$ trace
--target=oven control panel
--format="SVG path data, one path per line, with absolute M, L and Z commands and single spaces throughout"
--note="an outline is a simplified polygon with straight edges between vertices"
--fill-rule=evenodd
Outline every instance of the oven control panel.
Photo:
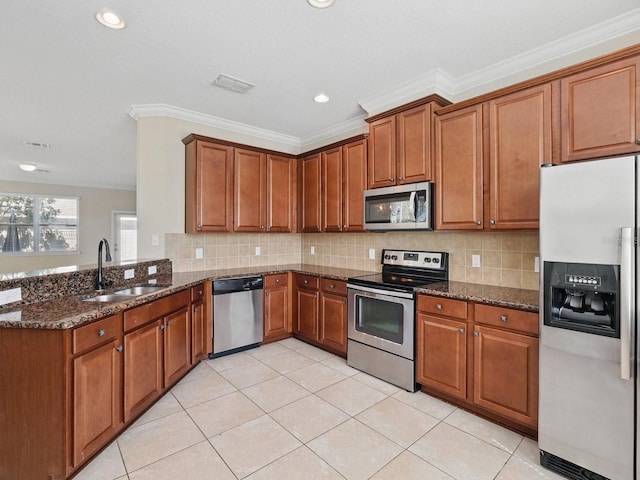
M 601 277 L 593 276 L 565 274 L 565 283 L 570 284 L 574 286 L 582 285 L 586 285 L 596 287 L 600 287 L 602 284 Z
M 395 250 L 388 250 L 384 249 L 382 253 L 382 265 L 396 265 L 417 268 L 442 270 L 446 269 L 446 262 L 444 259 L 445 254 L 441 252 L 409 251 Z

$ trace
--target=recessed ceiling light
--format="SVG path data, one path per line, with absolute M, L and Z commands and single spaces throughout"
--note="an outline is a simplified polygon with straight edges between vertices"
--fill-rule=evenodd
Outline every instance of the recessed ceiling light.
M 22 164 L 19 164 L 20 169 L 21 169 L 28 172 L 32 172 L 36 170 L 37 168 L 38 167 L 34 164 L 26 163 L 21 163 Z
M 329 101 L 330 99 L 331 98 L 327 95 L 323 93 L 320 93 L 313 98 L 315 102 L 320 103 L 325 103 Z
M 113 12 L 109 11 L 103 11 L 96 14 L 96 18 L 99 23 L 106 27 L 113 29 L 121 29 L 125 28 L 125 23 L 122 18 Z
M 330 7 L 334 2 L 334 0 L 307 0 L 307 3 L 312 6 L 312 7 L 321 9 Z

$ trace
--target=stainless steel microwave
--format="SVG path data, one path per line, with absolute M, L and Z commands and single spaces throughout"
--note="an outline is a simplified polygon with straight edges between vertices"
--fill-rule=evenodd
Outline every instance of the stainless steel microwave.
M 372 189 L 364 191 L 364 222 L 366 230 L 384 231 L 393 230 L 433 230 L 433 210 L 432 206 L 433 190 L 433 182 L 422 182 L 421 183 L 409 184 L 390 187 Z

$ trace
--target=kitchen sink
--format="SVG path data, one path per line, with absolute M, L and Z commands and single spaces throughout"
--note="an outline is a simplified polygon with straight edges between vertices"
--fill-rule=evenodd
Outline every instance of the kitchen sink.
M 137 295 L 125 294 L 119 294 L 116 293 L 112 294 L 104 294 L 91 297 L 82 300 L 88 302 L 97 302 L 102 303 L 111 302 L 124 301 L 132 298 Z
M 115 291 L 114 294 L 119 295 L 123 295 L 136 296 L 155 292 L 163 289 L 167 287 L 161 286 L 135 286 L 137 287 L 132 287 Z

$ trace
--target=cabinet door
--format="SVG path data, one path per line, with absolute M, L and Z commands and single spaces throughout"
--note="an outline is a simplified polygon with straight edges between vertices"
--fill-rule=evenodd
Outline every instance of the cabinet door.
M 561 80 L 561 137 L 562 145 L 561 162 L 609 156 L 640 151 L 638 143 L 640 139 L 640 59 L 634 57 L 609 64 L 567 77 Z
M 431 104 L 426 104 L 397 114 L 397 132 L 398 136 L 397 143 L 398 152 L 397 163 L 397 184 L 412 183 L 431 180 L 432 176 L 431 149 L 431 117 L 432 113 Z
M 322 203 L 322 227 L 323 231 L 332 232 L 337 232 L 342 230 L 342 151 L 341 146 L 324 152 L 323 151 L 321 156 L 322 166 L 322 189 L 321 193 Z
M 255 232 L 266 231 L 266 216 L 265 199 L 266 171 L 265 154 L 256 151 L 235 149 L 234 194 L 235 198 L 234 205 L 234 230 Z
M 489 214 L 489 229 L 498 229 L 538 228 L 539 210 L 539 171 L 540 165 L 551 162 L 551 83 L 539 86 L 489 101 L 490 143 L 489 173 L 490 179 Z
M 120 346 L 120 341 L 116 340 L 82 355 L 73 360 L 73 465 L 77 466 L 107 443 L 116 434 L 123 424 L 122 413 L 122 376 L 121 372 L 122 360 L 122 353 L 116 349 Z
M 266 215 L 267 231 L 274 232 L 294 232 L 296 229 L 296 187 L 297 163 L 296 159 L 283 157 L 272 155 L 267 155 L 266 166 L 266 174 L 267 178 L 266 191 Z
M 319 153 L 301 160 L 301 181 L 302 185 L 301 190 L 301 199 L 302 207 L 301 216 L 302 232 L 317 232 L 321 231 L 321 157 Z
M 264 306 L 264 340 L 270 340 L 274 338 L 286 336 L 289 332 L 288 312 L 289 306 L 288 284 L 287 285 L 275 286 L 265 289 Z
M 462 399 L 466 398 L 466 368 L 467 357 L 466 352 L 467 344 L 466 323 L 424 314 L 417 314 L 417 363 L 416 378 L 417 382 Z
M 297 291 L 297 308 L 296 333 L 314 340 L 318 340 L 318 306 L 319 302 L 317 290 L 312 290 L 299 288 Z
M 161 328 L 163 324 L 161 320 L 157 320 L 124 336 L 124 419 L 128 421 L 139 414 L 161 394 L 163 389 L 163 337 Z
M 436 193 L 435 208 L 436 230 L 454 229 L 470 229 L 481 230 L 483 226 L 483 172 L 482 133 L 482 105 L 477 105 L 437 117 L 435 122 L 436 130 L 436 172 L 435 185 Z
M 232 202 L 233 178 L 233 148 L 227 146 L 201 141 L 195 141 L 187 145 L 186 178 L 186 210 L 185 215 L 187 232 L 208 231 L 232 231 L 233 206 Z
M 342 155 L 343 189 L 342 202 L 343 200 L 343 231 L 364 231 L 364 208 L 363 193 L 367 186 L 367 140 L 361 140 L 342 146 Z
M 538 339 L 532 337 L 485 327 L 476 326 L 474 330 L 474 403 L 501 415 L 533 427 L 537 427 L 538 393 Z
M 396 181 L 396 120 L 395 116 L 390 116 L 373 122 L 369 124 L 368 151 L 368 188 L 374 188 L 395 185 Z
M 347 302 L 346 297 L 329 294 L 322 292 L 320 299 L 320 342 L 330 348 L 342 354 L 346 354 L 347 346 Z
M 164 381 L 165 387 L 169 386 L 173 383 L 184 373 L 188 370 L 191 364 L 191 335 L 189 309 L 185 307 L 165 317 L 164 322 Z
M 206 354 L 205 337 L 206 326 L 205 321 L 205 309 L 202 300 L 191 304 L 191 364 L 198 362 Z

